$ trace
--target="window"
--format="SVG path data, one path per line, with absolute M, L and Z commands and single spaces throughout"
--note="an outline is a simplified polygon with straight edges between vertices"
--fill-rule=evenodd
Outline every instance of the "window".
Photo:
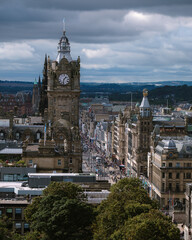
M 15 226 L 17 228 L 21 228 L 21 223 L 16 223 Z
M 169 163 L 169 167 L 172 167 L 172 163 Z
M 30 159 L 29 162 L 29 164 L 33 164 L 33 160 Z
M 24 228 L 27 229 L 29 228 L 29 224 L 28 223 L 24 223 Z
M 58 166 L 61 166 L 61 159 L 58 159 L 58 164 L 57 162 Z
M 2 210 L 0 210 L 0 219 L 2 216 Z
M 162 176 L 162 178 L 165 178 L 165 173 L 163 171 Z
M 189 172 L 187 173 L 186 174 L 186 179 L 191 179 L 191 173 Z
M 72 173 L 73 171 L 72 167 L 71 169 L 70 167 L 69 172 Z
M 7 208 L 6 210 L 6 214 L 8 218 L 12 218 L 12 208 Z
M 172 190 L 172 183 L 169 183 L 169 190 Z
M 15 228 L 17 229 L 21 229 L 21 223 L 15 223 Z
M 16 208 L 15 211 L 15 218 L 17 219 L 21 219 L 22 217 L 22 209 L 20 208 Z
M 20 135 L 17 131 L 16 135 L 16 139 L 19 140 L 20 136 Z
M 180 173 L 176 173 L 176 179 L 179 179 L 180 177 Z
M 6 181 L 14 181 L 14 175 L 12 174 L 4 174 L 3 178 L 5 182 Z
M 165 183 L 162 183 L 162 190 L 164 193 L 165 189 Z
M 4 137 L 4 133 L 2 132 L 0 132 L 0 137 L 3 138 Z
M 72 164 L 72 158 L 70 158 L 70 164 Z
M 15 214 L 21 214 L 22 213 L 22 209 L 20 208 L 16 208 L 15 210 Z
M 162 167 L 165 167 L 166 166 L 164 162 L 162 163 Z
M 36 137 L 37 140 L 41 139 L 39 138 L 41 137 L 39 132 L 37 132 Z
M 179 183 L 176 183 L 176 191 L 179 192 L 180 190 L 180 188 Z
M 191 167 L 191 163 L 184 163 L 184 167 Z
M 172 173 L 169 173 L 169 179 L 173 178 L 172 177 Z
M 26 232 L 30 230 L 29 225 L 28 223 L 24 223 L 24 232 Z
M 180 163 L 176 163 L 176 167 L 180 167 Z

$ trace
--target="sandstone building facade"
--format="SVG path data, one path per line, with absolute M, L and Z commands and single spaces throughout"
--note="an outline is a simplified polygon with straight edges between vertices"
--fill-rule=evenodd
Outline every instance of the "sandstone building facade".
M 151 109 L 147 97 L 148 93 L 145 88 L 143 91 L 143 98 L 142 102 L 140 106 L 136 106 L 135 109 L 129 108 L 125 109 L 124 113 L 120 113 L 114 122 L 113 127 L 113 134 L 112 141 L 113 151 L 113 155 L 118 161 L 119 159 L 120 164 L 124 164 L 126 168 L 128 176 L 140 177 L 140 174 L 147 175 L 147 155 L 150 148 L 150 136 L 153 129 Z

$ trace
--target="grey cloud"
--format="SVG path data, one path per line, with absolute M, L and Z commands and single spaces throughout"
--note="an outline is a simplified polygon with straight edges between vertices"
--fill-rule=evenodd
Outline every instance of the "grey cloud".
M 192 16 L 192 0 L 117 0 L 99 0 L 95 1 L 85 0 L 78 1 L 80 0 L 53 0 L 55 1 L 49 0 L 29 0 L 27 1 L 23 0 L 19 0 L 26 8 L 45 9 L 59 10 L 62 9 L 66 11 L 86 11 L 109 10 L 107 9 L 116 10 L 130 10 L 135 9 L 148 12 L 154 12 L 168 15 L 183 16 Z
M 100 0 L 95 1 L 85 0 L 63 0 L 65 1 L 59 0 L 53 0 L 55 1 L 49 0 L 30 0 L 26 1 L 24 0 L 20 0 L 22 3 L 29 7 L 38 8 L 43 8 L 58 9 L 62 8 L 66 10 L 84 10 L 82 11 L 91 10 L 112 9 L 127 9 L 140 8 L 166 6 L 172 6 L 170 7 L 185 5 L 191 5 L 192 3 L 190 0 L 173 0 L 169 1 L 165 0 L 133 0 L 104 0 L 106 1 Z
M 184 1 L 174 0 L 169 1 L 165 0 L 133 0 L 107 0 L 103 1 L 77 0 L 66 1 L 60 0 L 16 0 L 1 0 L 0 13 L 0 41 L 9 41 L 27 39 L 58 39 L 60 36 L 62 28 L 62 18 L 65 17 L 66 21 L 67 31 L 72 40 L 76 42 L 87 43 L 102 43 L 128 41 L 141 36 L 142 32 L 150 30 L 154 32 L 163 31 L 162 26 L 154 26 L 151 30 L 141 26 L 141 29 L 136 28 L 131 22 L 127 27 L 121 25 L 124 14 L 130 10 L 143 11 L 147 13 L 163 13 L 167 15 L 171 14 L 177 16 L 180 10 L 180 15 L 185 15 L 187 13 L 192 15 L 192 1 L 182 0 Z
M 123 81 L 132 80 L 155 80 L 188 78 L 191 73 L 190 63 L 191 64 L 190 51 L 192 47 L 192 37 L 191 33 L 190 19 L 186 18 L 184 20 L 189 22 L 189 26 L 183 24 L 182 19 L 177 19 L 180 16 L 192 16 L 192 1 L 182 0 L 101 0 L 94 1 L 87 0 L 1 0 L 0 11 L 0 42 L 12 41 L 13 42 L 23 41 L 33 45 L 30 41 L 40 39 L 59 39 L 62 31 L 62 18 L 66 17 L 66 31 L 72 46 L 75 41 L 76 46 L 74 57 L 81 55 L 81 60 L 84 65 L 109 64 L 113 69 L 95 71 L 82 69 L 82 76 L 81 80 L 102 79 L 102 74 L 105 81 L 117 81 L 119 75 L 119 80 Z M 56 52 L 56 41 L 54 40 L 54 46 L 40 49 L 43 44 L 36 43 L 33 61 L 27 60 L 21 66 L 23 70 L 21 78 L 25 75 L 32 80 L 32 76 L 38 75 L 42 70 L 43 59 L 46 51 L 52 57 L 51 53 Z M 82 48 L 92 49 L 103 48 L 95 44 L 107 45 L 112 50 L 117 49 L 113 56 L 106 56 L 100 59 L 89 59 L 81 52 Z M 127 22 L 124 21 L 124 16 L 131 10 L 142 13 L 151 14 L 161 14 L 162 18 L 152 19 L 151 22 L 134 22 L 134 19 L 128 18 Z M 17 75 L 18 79 L 19 73 L 16 67 L 17 61 L 12 66 L 10 61 L 10 65 L 13 69 L 9 76 L 13 79 Z M 9 65 L 7 61 L 3 67 L 1 60 L 1 74 L 7 75 L 5 67 Z M 26 64 L 31 64 L 31 68 L 33 73 L 29 73 L 29 65 Z M 72 55 L 75 49 L 72 47 Z M 115 67 L 119 67 L 119 69 L 114 69 Z M 115 79 L 112 78 L 116 75 Z

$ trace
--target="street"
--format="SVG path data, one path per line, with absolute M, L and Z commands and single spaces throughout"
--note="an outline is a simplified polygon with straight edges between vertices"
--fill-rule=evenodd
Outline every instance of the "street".
M 105 155 L 98 150 L 90 141 L 86 136 L 82 135 L 82 139 L 83 153 L 82 157 L 83 159 L 82 165 L 82 169 L 84 173 L 95 173 L 96 175 L 97 180 L 106 180 L 110 182 L 112 184 L 116 183 L 118 180 L 122 178 L 122 175 L 120 171 L 118 166 L 114 163 L 110 162 L 106 159 Z

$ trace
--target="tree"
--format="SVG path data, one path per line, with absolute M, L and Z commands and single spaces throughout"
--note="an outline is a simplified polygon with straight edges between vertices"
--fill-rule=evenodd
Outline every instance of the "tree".
M 0 219 L 0 240 L 11 240 L 12 238 L 12 234 L 9 229 L 12 225 L 11 221 L 8 221 L 10 220 L 6 217 L 2 218 L 4 219 Z
M 45 239 L 50 239 L 61 240 L 59 239 L 71 240 L 92 239 L 92 235 L 91 226 L 94 216 L 93 207 L 85 202 L 85 196 L 81 187 L 77 185 L 70 183 L 64 183 L 54 182 L 48 186 L 48 188 L 44 190 L 42 197 L 35 199 L 32 203 L 26 210 L 26 218 L 28 222 L 30 222 L 31 229 L 35 231 L 40 232 Z
M 135 216 L 144 212 L 149 212 L 150 209 L 157 206 L 149 197 L 143 187 L 142 183 L 139 179 L 131 178 L 124 178 L 116 184 L 111 187 L 111 192 L 108 197 L 107 200 L 103 201 L 97 209 L 98 213 L 96 220 L 93 227 L 94 231 L 94 240 L 109 240 L 112 235 L 113 235 L 115 230 L 121 228 L 127 220 Z
M 148 195 L 146 191 L 143 187 L 142 181 L 137 178 L 124 178 L 116 184 L 113 185 L 111 189 L 111 193 L 109 196 L 109 200 L 112 199 L 112 201 L 115 199 L 121 202 L 123 205 L 129 200 L 138 202 L 142 204 L 150 204 L 152 207 L 157 208 L 157 202 L 153 201 Z
M 18 240 L 40 240 L 44 239 L 42 237 L 44 236 L 40 235 L 40 233 L 36 231 L 34 232 L 29 232 L 24 235 L 19 234 L 15 233 L 14 232 L 11 239 Z
M 152 210 L 148 212 L 150 213 L 143 213 L 137 216 L 126 222 L 122 229 L 121 228 L 121 233 L 123 236 L 122 240 L 141 240 L 139 239 L 146 240 L 179 240 L 180 238 L 180 232 L 178 228 L 173 224 L 169 218 L 163 215 L 160 211 L 156 210 Z M 117 237 L 120 233 L 116 233 L 118 234 Z M 114 236 L 115 238 L 115 233 Z
M 112 186 L 110 195 L 107 200 L 103 201 L 97 209 L 98 214 L 95 221 L 93 225 L 94 236 L 94 240 L 141 240 L 150 239 L 149 237 L 152 232 L 153 227 L 157 233 L 156 235 L 156 239 L 162 240 L 161 239 L 171 240 L 174 238 L 166 238 L 165 236 L 171 236 L 171 233 L 175 238 L 175 240 L 179 239 L 178 238 L 178 232 L 172 223 L 157 210 L 158 205 L 155 201 L 151 200 L 147 193 L 143 187 L 142 183 L 139 179 L 131 178 L 124 178 L 116 184 Z M 158 236 L 164 236 L 164 238 L 158 238 L 157 236 L 161 230 L 160 224 L 164 224 L 163 227 L 164 234 Z M 149 231 L 147 232 L 141 227 L 145 225 L 149 228 Z M 136 233 L 138 235 L 134 235 L 135 230 L 134 225 L 139 229 Z M 146 238 L 142 238 L 142 234 L 139 234 L 143 231 L 144 237 L 146 234 Z M 145 218 L 145 221 L 140 221 Z M 133 235 L 132 239 L 129 237 Z M 154 225 L 152 223 L 154 219 Z
M 68 182 L 69 183 L 52 182 L 43 192 L 43 196 L 55 196 L 64 197 L 70 199 L 74 199 L 85 200 L 86 198 L 86 196 L 85 196 L 82 188 L 78 185 L 76 185 L 72 183 Z

